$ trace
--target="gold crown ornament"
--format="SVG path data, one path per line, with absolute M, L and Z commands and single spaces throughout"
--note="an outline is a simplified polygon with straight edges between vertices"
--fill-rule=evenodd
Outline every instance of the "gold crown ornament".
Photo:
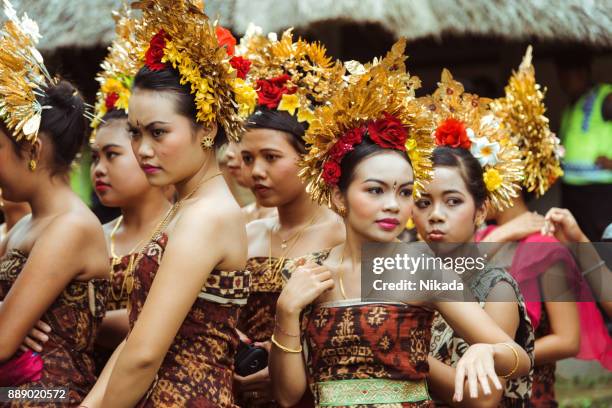
M 257 91 L 257 105 L 288 112 L 301 122 L 313 122 L 315 107 L 327 102 L 342 83 L 342 77 L 345 71 L 342 63 L 327 55 L 325 47 L 317 42 L 308 42 L 300 38 L 294 41 L 291 29 L 286 30 L 279 40 L 274 33 L 263 36 L 260 28 L 250 25 L 238 48 L 240 56 L 248 60 L 250 67 L 247 79 Z
M 332 95 L 327 103 L 317 108 L 312 121 L 304 137 L 307 144 L 307 153 L 300 162 L 300 175 L 307 185 L 307 191 L 315 201 L 332 206 L 331 191 L 341 178 L 341 159 L 367 137 L 382 148 L 395 149 L 406 153 L 410 158 L 414 173 L 416 194 L 431 177 L 432 168 L 431 157 L 433 142 L 431 135 L 434 129 L 430 114 L 415 97 L 415 91 L 420 85 L 419 77 L 411 76 L 406 70 L 404 62 L 405 39 L 401 39 L 396 43 L 385 57 L 364 66 L 356 62 L 346 63 L 349 74 L 344 79 L 344 86 L 340 88 Z
M 19 19 L 11 3 L 7 0 L 3 0 L 4 13 L 7 18 L 0 31 L 0 116 L 17 141 L 24 139 L 32 143 L 37 139 L 42 116 L 42 111 L 49 107 L 41 105 L 39 98 L 44 96 L 47 87 L 57 82 L 51 77 L 36 46 L 41 37 L 37 24 L 25 14 Z
M 152 70 L 161 70 L 169 66 L 179 71 L 181 84 L 189 84 L 196 103 L 196 121 L 205 124 L 215 121 L 221 125 L 230 140 L 238 141 L 244 131 L 243 120 L 253 111 L 256 101 L 256 92 L 243 79 L 237 76 L 238 71 L 233 66 L 236 60 L 234 55 L 236 42 L 230 31 L 211 21 L 203 10 L 203 2 L 192 0 L 140 0 L 132 3 L 132 8 L 141 10 L 142 18 L 134 27 L 134 33 L 140 65 L 145 65 Z
M 136 40 L 134 36 L 136 21 L 131 15 L 131 11 L 125 4 L 119 12 L 113 11 L 113 17 L 115 24 L 116 37 L 108 48 L 108 54 L 100 66 L 101 70 L 96 77 L 100 87 L 96 95 L 94 118 L 91 123 L 91 127 L 95 129 L 99 126 L 104 115 L 111 110 L 122 110 L 127 113 L 133 80 L 139 68 L 138 59 L 136 52 Z
M 496 209 L 502 210 L 511 206 L 513 198 L 518 196 L 521 181 L 523 176 L 520 152 L 513 143 L 509 133 L 501 124 L 499 120 L 490 109 L 491 100 L 477 95 L 464 92 L 463 85 L 454 79 L 448 70 L 444 69 L 437 89 L 433 94 L 419 99 L 429 111 L 435 123 L 435 129 L 433 136 L 436 146 L 443 146 L 467 149 L 480 163 L 483 170 L 483 178 L 487 189 L 490 202 Z
M 543 101 L 545 92 L 535 80 L 535 71 L 532 61 L 532 47 L 529 46 L 518 70 L 512 74 L 505 89 L 505 96 L 493 101 L 492 108 L 504 127 L 508 128 L 514 144 L 517 145 L 522 154 L 524 175 L 523 186 L 530 192 L 534 192 L 537 197 L 542 196 L 559 177 L 563 175 L 560 163 L 562 152 L 559 140 L 550 129 L 548 119 L 545 115 L 546 109 Z

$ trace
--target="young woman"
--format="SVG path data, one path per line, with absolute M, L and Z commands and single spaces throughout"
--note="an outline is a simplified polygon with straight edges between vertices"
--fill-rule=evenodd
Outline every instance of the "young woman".
M 107 310 L 97 341 L 98 367 L 101 370 L 114 350 L 126 336 L 128 329 L 127 302 L 133 289 L 135 260 L 141 247 L 147 240 L 170 206 L 163 189 L 149 184 L 133 153 L 127 127 L 127 114 L 122 110 L 115 110 L 108 111 L 102 118 L 102 122 L 96 129 L 95 138 L 92 142 L 92 164 L 91 168 L 92 182 L 100 202 L 107 207 L 117 207 L 121 209 L 121 217 L 104 225 L 105 236 L 111 257 L 110 282 Z
M 264 218 L 269 218 L 277 215 L 276 207 L 264 207 L 259 204 L 250 190 L 250 178 L 246 171 L 241 155 L 239 144 L 234 142 L 229 142 L 225 150 L 224 158 L 222 162 L 227 170 L 226 179 L 232 181 L 239 187 L 233 188 L 234 196 L 243 200 L 245 195 L 244 192 L 248 193 L 248 199 L 250 203 L 243 205 L 242 209 L 247 218 L 247 222 L 249 222 Z
M 432 181 L 426 185 L 422 196 L 415 200 L 413 218 L 420 236 L 431 245 L 445 250 L 463 243 L 453 250 L 457 253 L 463 250 L 479 252 L 479 248 L 471 247 L 477 227 L 485 220 L 487 199 L 501 206 L 504 195 L 497 195 L 504 189 L 511 191 L 517 188 L 518 177 L 512 172 L 513 158 L 519 153 L 509 147 L 500 148 L 505 135 L 489 118 L 486 103 L 474 95 L 464 94 L 461 84 L 453 80 L 449 72 L 445 70 L 438 88 L 432 96 L 424 99 L 423 103 L 430 108 L 437 127 L 435 133 L 437 146 L 433 153 L 434 176 Z M 534 335 L 519 288 L 510 275 L 504 269 L 490 263 L 483 268 L 473 268 L 461 275 L 461 279 L 473 291 L 484 310 L 501 328 L 533 357 Z M 437 316 L 434 323 L 429 383 L 440 404 L 451 404 L 453 388 L 448 379 L 467 346 L 463 337 L 450 328 L 443 318 Z M 497 391 L 484 405 L 491 406 L 528 406 L 531 387 L 531 376 L 524 376 L 506 382 L 504 391 Z M 465 406 L 482 406 L 483 401 L 466 402 Z M 495 173 L 498 177 L 495 183 L 489 182 Z
M 246 307 L 241 311 L 239 328 L 251 341 L 268 343 L 276 325 L 274 319 L 277 300 L 284 284 L 284 279 L 296 266 L 294 259 L 340 244 L 345 239 L 340 219 L 333 211 L 312 201 L 298 174 L 300 169 L 298 163 L 306 150 L 303 138 L 308 122 L 299 115 L 300 110 L 312 109 L 312 100 L 318 103 L 330 95 L 336 84 L 330 81 L 341 76 L 341 65 L 331 63 L 320 45 L 299 40 L 294 42 L 289 30 L 277 41 L 263 40 L 267 45 L 258 47 L 249 74 L 250 80 L 258 84 L 258 105 L 246 124 L 247 129 L 238 147 L 248 183 L 259 207 L 276 209 L 279 216 L 252 221 L 247 227 L 249 242 L 249 257 L 247 268 L 251 273 L 251 290 Z M 237 382 L 245 404 L 272 400 L 267 368 L 246 378 L 237 376 Z M 286 111 L 284 94 L 297 98 L 298 104 L 293 113 Z M 317 72 L 318 82 L 308 82 L 307 72 Z M 285 54 L 283 50 L 293 50 Z M 293 69 L 296 65 L 302 69 Z
M 236 325 L 239 307 L 247 300 L 248 276 L 243 272 L 247 253 L 246 231 L 243 216 L 219 170 L 212 147 L 224 144 L 223 133 L 236 140 L 241 130 L 233 76 L 226 57 L 232 50 L 222 48 L 223 39 L 214 37 L 215 28 L 204 13 L 187 2 L 158 2 L 141 2 L 144 24 L 137 26 L 136 38 L 150 39 L 145 57 L 145 65 L 135 76 L 129 104 L 128 124 L 136 157 L 150 184 L 157 187 L 174 185 L 178 199 L 151 235 L 135 260 L 134 287 L 131 293 L 129 317 L 130 331 L 126 339 L 115 351 L 84 404 L 90 407 L 154 406 L 159 407 L 192 406 L 234 407 L 232 394 L 233 360 L 238 340 Z M 198 75 L 180 62 L 191 61 L 199 66 Z M 211 94 L 205 84 L 210 85 L 216 92 Z M 221 99 L 219 95 L 231 95 L 230 99 Z
M 414 99 L 414 80 L 405 73 L 402 41 L 377 65 L 365 68 L 363 76 L 352 76 L 349 85 L 330 100 L 329 105 L 316 111 L 318 119 L 305 136 L 311 143 L 304 164 L 304 171 L 313 197 L 324 202 L 329 200 L 345 221 L 346 243 L 310 257 L 315 262 L 296 268 L 278 299 L 277 317 L 270 360 L 270 371 L 277 400 L 285 407 L 294 404 L 310 385 L 317 404 L 326 406 L 401 407 L 433 406 L 425 381 L 429 370 L 427 362 L 433 312 L 437 309 L 474 343 L 481 341 L 490 344 L 474 344 L 463 357 L 457 376 L 449 379 L 456 387 L 458 401 L 463 400 L 465 374 L 470 378 L 466 386 L 472 399 L 477 397 L 476 366 L 484 394 L 491 394 L 489 379 L 500 388 L 496 371 L 513 376 L 525 374 L 529 368 L 529 357 L 474 303 L 430 302 L 408 302 L 401 294 L 391 295 L 388 301 L 361 301 L 361 246 L 367 242 L 394 242 L 410 215 L 413 190 L 427 174 L 431 127 L 429 119 Z M 302 353 L 302 340 L 307 347 L 306 362 Z
M 84 101 L 74 87 L 66 81 L 55 82 L 49 78 L 37 55 L 23 51 L 35 45 L 34 37 L 30 37 L 32 20 L 21 21 L 5 6 L 5 12 L 10 19 L 2 30 L 0 48 L 4 54 L 0 63 L 1 89 L 13 89 L 24 83 L 35 84 L 36 88 L 18 88 L 20 95 L 27 95 L 23 99 L 5 94 L 0 95 L 5 111 L 9 113 L 0 124 L 0 185 L 4 198 L 17 202 L 28 202 L 33 213 L 24 217 L 13 227 L 0 247 L 0 374 L 2 386 L 39 387 L 45 388 L 67 387 L 68 391 L 61 402 L 48 405 L 78 404 L 95 383 L 93 343 L 104 312 L 107 289 L 108 261 L 102 228 L 96 217 L 70 188 L 67 177 L 71 164 L 85 139 Z M 18 350 L 27 335 L 41 319 L 51 328 L 48 339 L 40 353 Z M 3 64 L 12 57 L 28 68 L 27 74 L 11 72 L 12 65 Z M 41 404 L 34 401 L 15 400 L 14 406 L 32 406 Z M 14 126 L 30 116 L 36 118 L 23 128 Z M 29 29 L 21 28 L 26 21 Z M 18 75 L 31 75 L 24 79 Z
M 601 316 L 594 303 L 585 301 L 590 293 L 570 252 L 554 238 L 540 234 L 545 217 L 528 212 L 526 197 L 543 195 L 561 173 L 557 139 L 548 126 L 548 120 L 536 112 L 544 112 L 543 97 L 537 86 L 529 48 L 518 71 L 510 78 L 505 97 L 495 101 L 493 106 L 497 114 L 506 126 L 510 127 L 521 152 L 525 175 L 522 194 L 513 199 L 511 207 L 502 211 L 492 211 L 490 217 L 495 220 L 497 225 L 488 227 L 477 235 L 481 242 L 518 242 L 504 252 L 510 259 L 509 271 L 519 284 L 521 291 L 527 300 L 527 311 L 535 331 L 535 362 L 531 402 L 535 406 L 556 406 L 554 391 L 556 361 L 579 354 L 593 358 L 605 354 L 605 348 L 612 357 L 612 342 L 606 332 Z M 563 293 L 569 294 L 569 299 L 580 300 L 580 303 L 551 300 Z

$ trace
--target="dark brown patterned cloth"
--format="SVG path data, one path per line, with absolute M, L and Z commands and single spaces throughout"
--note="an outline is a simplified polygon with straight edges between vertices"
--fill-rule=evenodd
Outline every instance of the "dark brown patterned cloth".
M 358 300 L 349 300 L 324 303 L 317 305 L 304 314 L 303 320 L 305 340 L 308 351 L 308 366 L 310 374 L 309 384 L 338 380 L 367 379 L 371 378 L 380 379 L 417 381 L 425 379 L 429 370 L 428 359 L 433 311 L 415 306 L 392 303 L 363 303 Z M 361 405 L 371 407 L 433 407 L 433 402 L 429 399 L 417 402 L 405 403 Z M 313 391 L 316 400 L 316 386 Z
M 110 311 L 122 309 L 126 309 L 127 307 L 129 295 L 128 294 L 127 281 L 125 287 L 123 287 L 126 273 L 131 260 L 134 259 L 137 254 L 129 254 L 123 256 L 118 260 L 114 260 L 111 257 L 111 263 L 115 262 L 113 269 L 114 273 L 113 278 L 109 287 L 109 291 L 107 303 L 107 310 Z M 124 291 L 122 293 L 122 286 Z
M 276 304 L 283 287 L 283 279 L 281 273 L 274 273 L 270 267 L 271 262 L 274 266 L 278 262 L 278 258 L 258 257 L 254 257 L 247 260 L 246 270 L 250 272 L 251 282 L 250 291 L 247 303 L 240 311 L 238 329 L 253 341 L 260 342 L 268 341 L 273 333 L 274 329 Z
M 555 396 L 555 390 L 554 388 L 556 363 L 550 363 L 534 367 L 533 387 L 532 388 L 531 403 L 533 407 L 544 408 L 554 408 L 558 406 Z M 545 308 L 543 308 L 540 322 L 535 332 L 535 339 L 543 337 L 551 333 L 550 323 Z
M 429 370 L 427 359 L 429 352 L 433 311 L 422 307 L 397 303 L 362 302 L 358 299 L 322 303 L 309 307 L 302 315 L 302 331 L 307 351 L 307 366 L 309 373 L 309 380 L 316 402 L 317 396 L 316 382 L 361 379 L 383 379 L 409 381 L 425 380 Z M 375 408 L 434 407 L 431 398 L 416 402 L 358 405 L 351 405 L 350 408 Z M 311 255 L 305 259 L 297 260 L 298 265 L 309 259 L 321 265 L 329 255 L 329 249 Z
M 213 270 L 209 278 L 182 324 L 159 369 L 155 379 L 146 394 L 139 403 L 137 407 L 236 407 L 232 393 L 233 371 L 233 361 L 239 339 L 236 330 L 239 308 L 247 302 L 250 279 L 247 271 L 231 272 Z M 144 250 L 144 255 L 134 271 L 134 288 L 130 295 L 129 312 L 130 325 L 132 329 L 142 309 L 160 263 L 168 238 L 165 234 L 147 245 Z
M 137 254 L 130 254 L 122 256 L 118 261 L 111 257 L 111 265 L 115 262 L 113 269 L 114 271 L 113 278 L 110 282 L 107 299 L 106 310 L 113 311 L 123 309 L 127 309 L 128 299 L 127 286 L 123 286 L 126 272 L 130 263 Z M 96 368 L 96 374 L 99 375 L 114 351 L 115 350 L 102 347 L 96 344 L 94 348 L 94 357 Z
M 105 312 L 106 298 L 109 281 L 101 278 L 88 281 L 71 281 L 40 319 L 51 326 L 48 340 L 41 355 L 43 362 L 42 380 L 32 383 L 24 384 L 18 388 L 25 389 L 36 387 L 50 388 L 67 387 L 69 391 L 68 398 L 70 405 L 79 404 L 96 382 L 93 352 L 94 340 Z M 5 298 L 27 261 L 27 255 L 17 250 L 10 250 L 0 261 L 0 301 Z M 5 403 L 0 406 L 31 407 L 44 405 L 45 407 L 66 406 L 66 404 L 23 402 L 12 404 Z

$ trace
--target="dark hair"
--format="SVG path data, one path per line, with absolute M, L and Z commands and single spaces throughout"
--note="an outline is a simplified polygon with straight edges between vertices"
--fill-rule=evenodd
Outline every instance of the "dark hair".
M 44 89 L 44 93 L 37 97 L 38 101 L 44 108 L 42 112 L 39 133 L 47 134 L 53 146 L 53 154 L 52 173 L 63 173 L 69 171 L 73 161 L 85 142 L 87 125 L 84 115 L 85 109 L 85 103 L 75 87 L 68 81 L 62 80 L 56 84 L 50 85 Z M 23 147 L 30 142 L 24 141 L 18 142 L 10 136 L 15 152 L 21 157 Z M 12 135 L 3 121 L 0 127 L 7 135 Z
M 264 106 L 258 106 L 254 113 L 250 115 L 246 123 L 246 129 L 272 129 L 288 133 L 291 137 L 289 141 L 296 151 L 301 154 L 306 154 L 306 145 L 303 138 L 308 126 L 306 122 L 299 122 L 295 117 L 284 111 L 279 111 L 275 109 L 269 109 Z
M 100 122 L 99 127 L 102 127 L 108 125 L 110 121 L 116 120 L 127 119 L 128 116 L 124 109 L 113 109 L 108 111 L 107 111 L 101 119 L 101 124 Z
M 145 66 L 139 70 L 134 79 L 133 88 L 163 92 L 167 92 L 171 94 L 175 97 L 177 113 L 191 119 L 193 128 L 196 129 L 202 125 L 196 121 L 197 109 L 194 96 L 191 92 L 191 88 L 188 83 L 184 84 L 180 84 L 180 75 L 177 70 L 169 66 L 160 70 L 152 70 Z M 217 133 L 215 137 L 214 147 L 218 148 L 228 141 L 223 127 L 219 124 L 217 127 Z
M 353 179 L 355 169 L 359 163 L 367 158 L 379 153 L 389 151 L 396 152 L 410 164 L 411 164 L 408 155 L 401 151 L 394 149 L 383 148 L 368 138 L 364 136 L 362 142 L 354 146 L 354 149 L 346 154 L 342 159 L 340 163 L 341 174 L 337 185 L 341 192 L 345 193 Z
M 460 174 L 475 202 L 476 208 L 480 208 L 485 202 L 487 198 L 487 189 L 483 177 L 483 170 L 479 162 L 468 150 L 460 148 L 452 148 L 444 146 L 439 146 L 434 149 L 432 158 L 434 167 L 438 166 L 457 167 Z

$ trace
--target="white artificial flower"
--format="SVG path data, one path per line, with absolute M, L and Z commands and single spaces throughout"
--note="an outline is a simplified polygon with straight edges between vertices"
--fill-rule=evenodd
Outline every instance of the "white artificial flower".
M 272 42 L 277 42 L 278 40 L 277 34 L 274 32 L 269 32 L 267 38 Z
M 480 138 L 476 138 L 472 141 L 472 145 L 470 149 L 473 156 L 479 160 L 481 166 L 494 166 L 498 161 L 497 155 L 500 151 L 500 147 L 499 143 L 495 142 L 491 142 L 485 137 Z
M 475 138 L 475 132 L 470 128 L 466 128 L 466 133 L 470 141 L 474 142 Z

